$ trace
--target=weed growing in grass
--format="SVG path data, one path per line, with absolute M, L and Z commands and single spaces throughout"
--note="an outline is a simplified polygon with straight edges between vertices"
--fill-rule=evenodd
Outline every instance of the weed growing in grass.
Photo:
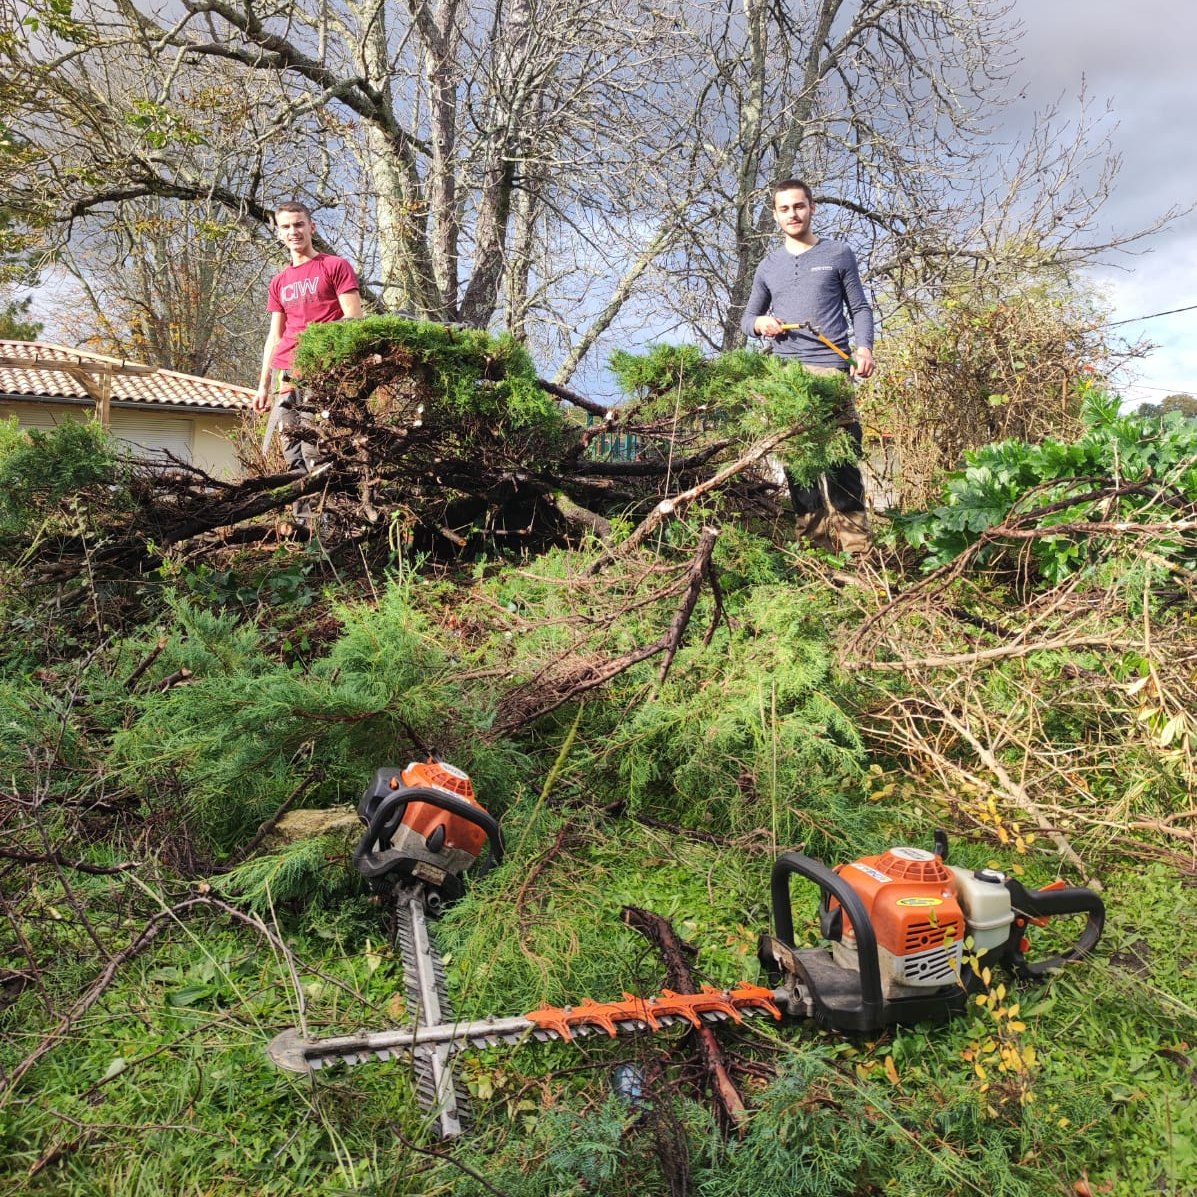
M 1037 1058 L 1035 1048 L 1020 1037 L 1027 1027 L 1019 1017 L 1022 1008 L 1016 1000 L 1007 1001 L 1007 984 L 994 979 L 991 970 L 974 956 L 966 961 L 980 981 L 981 990 L 973 995 L 973 1003 L 984 1020 L 977 1035 L 961 1053 L 961 1058 L 970 1065 L 981 1083 L 979 1093 L 986 1095 L 986 1112 L 996 1118 L 1000 1106 L 1013 1099 L 1021 1105 L 1031 1104 L 1035 1097 L 1032 1085 Z

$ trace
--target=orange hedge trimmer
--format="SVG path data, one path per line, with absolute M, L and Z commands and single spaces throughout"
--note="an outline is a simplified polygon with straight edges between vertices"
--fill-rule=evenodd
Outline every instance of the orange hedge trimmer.
M 977 970 L 1001 963 L 1018 976 L 1036 978 L 1084 956 L 1097 944 L 1105 921 L 1102 900 L 1093 890 L 1055 885 L 1033 891 L 995 869 L 970 870 L 949 865 L 946 835 L 937 831 L 934 851 L 899 846 L 834 869 L 794 851 L 781 856 L 772 870 L 771 889 L 775 934 L 762 934 L 757 952 L 771 984 L 742 983 L 724 991 L 704 985 L 699 993 L 664 992 L 648 999 L 625 993 L 619 1001 L 537 1009 L 522 1015 L 461 1021 L 451 1016 L 440 959 L 429 938 L 425 918 L 461 893 L 463 874 L 487 851 L 483 868 L 503 855 L 498 823 L 477 803 L 467 775 L 436 760 L 378 770 L 358 809 L 368 827 L 353 855 L 362 874 L 389 887 L 395 897 L 397 937 L 412 1023 L 396 1029 L 309 1040 L 287 1030 L 269 1044 L 271 1058 L 285 1069 L 304 1073 L 331 1064 L 414 1057 L 418 1092 L 445 1137 L 461 1134 L 464 1104 L 450 1071 L 451 1054 L 469 1047 L 654 1032 L 670 1026 L 742 1021 L 745 1016 L 809 1018 L 830 1031 L 872 1034 L 892 1024 L 942 1020 L 964 1009 L 970 993 L 982 986 Z M 799 949 L 795 942 L 790 886 L 795 875 L 814 883 L 820 891 L 819 924 L 827 946 Z M 1083 915 L 1085 923 L 1072 947 L 1035 963 L 1027 959 L 1029 927 L 1065 915 Z

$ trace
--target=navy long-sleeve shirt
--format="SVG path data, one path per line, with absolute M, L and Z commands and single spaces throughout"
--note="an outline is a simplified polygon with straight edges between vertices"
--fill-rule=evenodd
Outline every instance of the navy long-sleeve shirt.
M 755 336 L 754 320 L 769 313 L 783 323 L 807 322 L 847 353 L 850 348 L 848 319 L 850 315 L 854 344 L 872 349 L 874 332 L 873 313 L 864 292 L 854 254 L 845 244 L 829 240 L 820 240 L 802 254 L 792 254 L 783 247 L 770 252 L 758 266 L 741 324 L 746 336 Z M 793 330 L 774 338 L 775 353 L 812 365 L 846 369 L 848 364 L 809 332 Z

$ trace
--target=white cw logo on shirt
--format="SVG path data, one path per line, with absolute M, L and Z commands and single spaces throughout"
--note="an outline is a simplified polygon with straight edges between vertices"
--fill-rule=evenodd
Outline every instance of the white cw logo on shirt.
M 290 303 L 302 299 L 316 296 L 318 288 L 318 278 L 300 280 L 280 288 L 280 298 L 283 303 Z

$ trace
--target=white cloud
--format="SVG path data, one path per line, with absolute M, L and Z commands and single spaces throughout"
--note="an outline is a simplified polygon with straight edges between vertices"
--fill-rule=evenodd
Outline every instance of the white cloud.
M 1111 140 L 1123 163 L 1118 183 L 1103 214 L 1104 224 L 1121 233 L 1148 227 L 1171 207 L 1187 208 L 1197 200 L 1197 77 L 1192 64 L 1192 50 L 1197 41 L 1197 6 L 1190 0 L 1141 0 L 1130 6 L 1123 0 L 1016 0 L 1014 13 L 1024 23 L 1023 62 L 1014 81 L 1027 97 L 1012 107 L 1004 126 L 1011 132 L 1013 120 L 1028 124 L 1034 113 L 1061 99 L 1066 113 L 1083 86 L 1094 101 L 1111 104 Z M 1190 214 L 1140 245 L 1150 252 L 1120 258 L 1121 269 L 1101 268 L 1091 273 L 1110 299 L 1113 322 L 1197 304 L 1197 216 Z M 1136 384 L 1124 389 L 1136 401 L 1153 401 L 1178 390 L 1197 394 L 1197 314 L 1196 310 L 1124 326 L 1114 330 L 1132 339 L 1142 335 L 1159 346 L 1133 369 Z

